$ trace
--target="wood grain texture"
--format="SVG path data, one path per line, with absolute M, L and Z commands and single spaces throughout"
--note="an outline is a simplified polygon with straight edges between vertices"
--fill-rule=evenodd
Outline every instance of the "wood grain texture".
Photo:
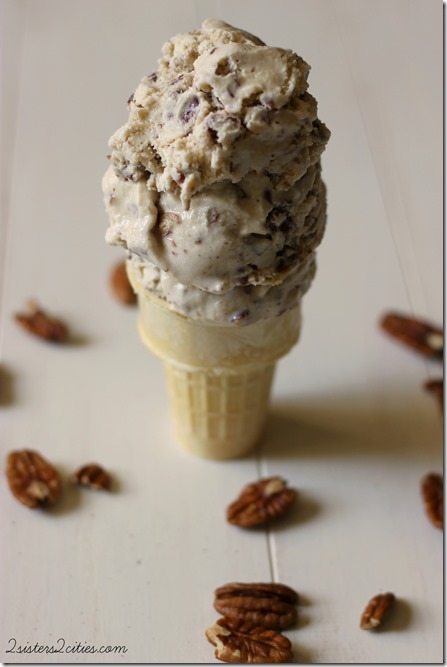
M 0 260 L 1 370 L 8 378 L 0 406 L 1 455 L 18 448 L 36 448 L 55 464 L 67 481 L 62 504 L 49 513 L 30 511 L 12 498 L 5 479 L 0 483 L 1 587 L 0 652 L 4 662 L 23 662 L 23 655 L 6 653 L 12 637 L 21 645 L 59 645 L 126 645 L 127 653 L 113 655 L 113 662 L 184 663 L 217 662 L 203 632 L 214 623 L 213 590 L 228 582 L 278 581 L 297 589 L 302 600 L 297 628 L 286 632 L 293 642 L 296 662 L 345 663 L 442 662 L 442 536 L 426 520 L 418 488 L 425 473 L 442 471 L 442 429 L 437 402 L 421 388 L 424 381 L 442 371 L 435 363 L 422 360 L 379 333 L 378 321 L 385 310 L 396 309 L 442 321 L 442 4 L 436 0 L 337 0 L 217 1 L 167 0 L 160 6 L 141 0 L 81 0 L 77 2 L 6 0 L 2 4 L 5 59 L 3 65 Z M 179 449 L 172 436 L 162 366 L 138 341 L 135 310 L 118 305 L 109 291 L 109 272 L 122 254 L 103 242 L 107 221 L 100 192 L 109 135 L 126 119 L 126 100 L 142 76 L 154 68 L 162 43 L 176 32 L 191 30 L 211 14 L 258 34 L 268 43 L 295 49 L 311 64 L 310 90 L 319 100 L 319 114 L 333 132 L 322 166 L 330 203 L 327 233 L 318 255 L 318 274 L 305 302 L 301 343 L 278 366 L 267 431 L 260 454 L 241 461 L 211 462 L 193 458 Z M 296 510 L 267 530 L 244 531 L 225 523 L 225 509 L 246 483 L 268 475 L 280 475 L 300 491 Z M 32 296 L 67 321 L 75 334 L 76 344 L 57 350 L 19 330 L 11 317 Z M 357 625 L 367 599 L 388 589 L 397 595 L 396 614 L 380 635 L 362 632 Z M 115 482 L 109 495 L 72 487 L 67 478 L 81 465 L 93 460 L 107 467 Z M 85 654 L 31 655 L 32 662 L 86 662 Z M 88 662 L 110 662 L 110 655 L 94 654 Z

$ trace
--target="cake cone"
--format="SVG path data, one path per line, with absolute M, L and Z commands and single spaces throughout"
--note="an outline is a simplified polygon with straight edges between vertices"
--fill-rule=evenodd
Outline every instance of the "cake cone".
M 277 317 L 258 321 L 253 324 L 240 327 L 231 324 L 223 325 L 191 319 L 170 310 L 165 302 L 143 287 L 128 262 L 128 275 L 139 301 L 139 329 L 142 340 L 153 353 L 162 359 L 164 363 L 176 436 L 180 444 L 193 454 L 212 459 L 224 459 L 241 457 L 253 450 L 259 442 L 265 422 L 270 392 L 276 361 L 288 352 L 298 339 L 300 328 L 300 312 L 299 305 Z

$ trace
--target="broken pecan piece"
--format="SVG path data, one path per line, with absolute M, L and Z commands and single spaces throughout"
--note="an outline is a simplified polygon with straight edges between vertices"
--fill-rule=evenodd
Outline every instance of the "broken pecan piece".
M 443 516 L 444 494 L 443 479 L 440 474 L 430 473 L 423 478 L 421 486 L 421 491 L 426 513 L 429 519 L 434 526 L 442 530 L 443 528 Z
M 167 237 L 171 236 L 174 229 L 176 225 L 180 224 L 182 220 L 180 215 L 172 212 L 167 212 L 160 215 L 159 226 L 160 233 L 162 237 Z
M 215 646 L 215 657 L 222 661 L 234 663 L 287 663 L 291 661 L 293 655 L 290 640 L 278 632 L 260 627 L 255 627 L 251 624 L 243 621 L 235 621 L 225 618 L 219 618 L 213 627 L 206 630 L 206 636 L 209 642 Z
M 126 269 L 126 262 L 121 262 L 116 264 L 111 273 L 110 281 L 113 293 L 117 300 L 126 305 L 132 305 L 136 303 L 137 299 L 136 295 L 129 281 Z
M 388 313 L 382 319 L 380 325 L 383 331 L 408 347 L 416 351 L 426 357 L 443 359 L 443 330 L 425 321 L 405 316 L 395 313 Z
M 365 630 L 369 630 L 377 628 L 385 620 L 395 601 L 395 597 L 393 593 L 387 592 L 387 593 L 376 595 L 369 601 L 361 617 L 360 627 Z
M 72 475 L 72 481 L 77 484 L 83 486 L 95 489 L 106 490 L 110 489 L 111 480 L 109 475 L 102 467 L 95 463 L 91 463 L 82 467 Z
M 7 459 L 6 474 L 10 488 L 14 496 L 23 504 L 31 508 L 55 504 L 61 492 L 61 485 L 58 473 L 52 465 L 41 456 L 38 452 L 30 450 L 20 450 L 9 453 Z
M 68 330 L 65 324 L 60 320 L 50 316 L 43 310 L 37 306 L 36 302 L 30 301 L 28 304 L 28 313 L 17 313 L 15 316 L 16 321 L 31 334 L 51 342 L 58 343 L 66 342 L 68 338 Z
M 266 523 L 283 515 L 291 506 L 295 501 L 297 493 L 293 488 L 287 488 L 287 482 L 279 477 L 271 477 L 262 479 L 257 482 L 249 484 L 243 489 L 239 497 L 227 507 L 227 519 L 229 523 L 242 527 L 250 527 Z
M 425 382 L 424 387 L 426 390 L 433 393 L 436 397 L 442 412 L 444 408 L 444 393 L 443 389 L 444 383 L 442 378 L 437 380 L 432 380 Z
M 215 590 L 214 608 L 226 618 L 241 620 L 248 622 L 254 625 L 269 629 L 282 630 L 296 623 L 297 614 L 295 606 L 298 602 L 298 594 L 291 588 L 282 584 L 274 583 L 255 583 L 251 584 L 237 583 L 230 583 Z

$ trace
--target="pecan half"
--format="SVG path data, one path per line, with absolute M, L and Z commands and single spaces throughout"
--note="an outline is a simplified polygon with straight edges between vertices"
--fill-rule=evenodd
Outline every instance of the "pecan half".
M 137 299 L 135 292 L 134 292 L 127 275 L 126 266 L 125 262 L 121 262 L 116 264 L 111 273 L 110 280 L 111 287 L 114 295 L 118 301 L 126 305 L 132 305 L 136 303 Z
M 295 490 L 286 487 L 287 482 L 279 477 L 272 477 L 263 479 L 257 482 L 249 484 L 243 489 L 239 497 L 227 507 L 227 519 L 229 523 L 242 527 L 250 527 L 266 523 L 283 515 L 291 506 L 295 501 L 297 494 Z
M 95 489 L 106 490 L 110 489 L 111 480 L 109 475 L 102 467 L 95 463 L 91 463 L 84 466 L 77 470 L 72 476 L 72 481 L 77 484 L 83 486 Z
M 35 302 L 31 301 L 28 304 L 28 312 L 15 314 L 16 321 L 31 334 L 51 342 L 58 343 L 66 342 L 68 338 L 68 330 L 65 324 L 60 320 L 50 316 L 43 310 L 39 308 Z
M 394 313 L 388 313 L 382 319 L 380 325 L 383 331 L 405 345 L 426 357 L 443 359 L 443 330 L 428 322 Z
M 387 592 L 387 593 L 376 595 L 369 601 L 361 617 L 360 627 L 365 630 L 369 630 L 377 628 L 385 620 L 395 601 L 395 597 L 393 593 Z
M 215 590 L 214 607 L 219 613 L 228 618 L 246 621 L 253 625 L 270 629 L 281 630 L 291 626 L 296 622 L 297 614 L 295 606 L 298 602 L 298 594 L 291 588 L 282 584 L 274 583 L 255 583 L 251 584 L 237 583 L 230 583 Z
M 10 488 L 15 497 L 23 504 L 31 508 L 55 504 L 61 492 L 61 485 L 58 473 L 52 465 L 41 456 L 38 452 L 30 450 L 19 450 L 9 453 L 7 460 L 6 473 Z
M 443 389 L 444 383 L 442 378 L 437 380 L 432 380 L 425 382 L 424 387 L 426 390 L 433 393 L 436 397 L 442 412 L 444 408 L 444 393 Z
M 286 663 L 291 662 L 293 656 L 290 640 L 278 632 L 260 627 L 255 627 L 251 624 L 243 621 L 235 621 L 225 618 L 221 618 L 210 628 L 206 630 L 206 637 L 210 643 L 216 646 L 215 657 L 222 661 L 234 663 Z
M 443 526 L 444 496 L 443 478 L 439 474 L 433 473 L 429 473 L 422 479 L 421 490 L 426 513 L 429 519 L 434 526 L 442 530 Z

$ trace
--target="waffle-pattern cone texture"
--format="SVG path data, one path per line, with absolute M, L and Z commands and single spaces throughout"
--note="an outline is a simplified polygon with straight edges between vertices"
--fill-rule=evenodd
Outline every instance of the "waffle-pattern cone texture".
M 139 329 L 142 340 L 164 363 L 176 436 L 181 445 L 194 454 L 211 459 L 224 459 L 241 457 L 253 450 L 259 442 L 265 422 L 270 392 L 276 361 L 290 350 L 298 339 L 300 327 L 300 310 L 298 306 L 280 316 L 242 327 L 233 325 L 222 326 L 207 322 L 190 319 L 170 310 L 164 302 L 143 287 L 128 265 L 129 278 L 139 298 Z

